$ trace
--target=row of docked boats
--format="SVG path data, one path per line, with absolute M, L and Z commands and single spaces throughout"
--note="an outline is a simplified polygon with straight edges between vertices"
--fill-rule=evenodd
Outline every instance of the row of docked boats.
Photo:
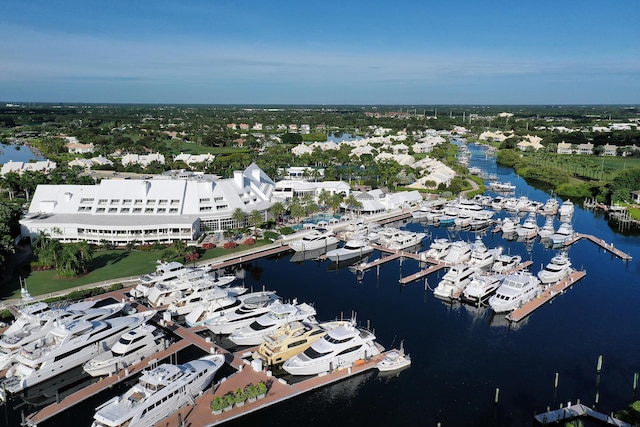
M 445 300 L 459 299 L 475 304 L 488 302 L 494 311 L 499 313 L 510 311 L 536 296 L 546 288 L 569 276 L 574 271 L 566 252 L 562 251 L 555 255 L 546 266 L 535 275 L 527 271 L 516 271 L 522 259 L 519 255 L 502 254 L 500 249 L 487 249 L 479 238 L 472 244 L 460 241 L 450 242 L 446 239 L 436 239 L 424 254 L 429 259 L 445 263 L 448 257 L 454 250 L 456 262 L 451 263 L 433 291 L 436 297 Z
M 570 222 L 561 222 L 557 230 L 554 225 L 554 218 L 551 216 L 546 217 L 545 224 L 541 227 L 538 226 L 535 214 L 529 214 L 521 224 L 519 217 L 508 217 L 500 220 L 497 226 L 505 238 L 516 237 L 526 240 L 533 239 L 539 236 L 541 240 L 550 242 L 555 246 L 561 246 L 567 244 L 576 234 Z

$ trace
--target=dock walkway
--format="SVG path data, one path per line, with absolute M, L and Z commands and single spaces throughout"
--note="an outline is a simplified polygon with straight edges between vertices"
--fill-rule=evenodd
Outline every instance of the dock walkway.
M 563 292 L 585 276 L 587 272 L 581 271 L 575 271 L 566 278 L 546 289 L 542 294 L 513 311 L 506 316 L 507 319 L 514 322 L 520 321 L 537 309 L 554 298 L 556 296 Z
M 622 259 L 623 260 L 628 261 L 632 260 L 632 256 L 624 252 L 617 248 L 615 248 L 613 243 L 608 243 L 602 239 L 592 235 L 580 233 L 576 233 L 574 237 L 568 241 L 563 244 L 567 246 L 571 245 L 584 238 L 594 243 L 605 250 Z

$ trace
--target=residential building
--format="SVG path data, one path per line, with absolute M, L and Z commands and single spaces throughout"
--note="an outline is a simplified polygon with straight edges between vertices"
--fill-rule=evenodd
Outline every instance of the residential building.
M 12 172 L 18 173 L 20 175 L 26 171 L 35 171 L 45 173 L 45 174 L 57 167 L 57 163 L 49 160 L 38 161 L 36 162 L 15 162 L 10 159 L 7 163 L 3 164 L 0 170 L 0 175 L 4 176 L 6 174 Z
M 247 214 L 255 210 L 261 212 L 265 219 L 272 204 L 271 198 L 275 184 L 257 165 L 253 164 L 243 171 L 235 171 L 232 179 L 218 179 L 212 176 L 188 174 L 186 178 L 178 178 L 170 175 L 158 176 L 151 179 L 105 179 L 95 185 L 39 185 L 36 189 L 27 213 L 21 221 L 22 235 L 34 238 L 41 232 L 64 242 L 83 241 L 96 244 L 106 241 L 116 245 L 124 245 L 130 242 L 150 243 L 155 242 L 169 243 L 178 240 L 193 241 L 204 231 L 220 231 L 237 226 L 232 216 L 235 209 L 240 208 Z

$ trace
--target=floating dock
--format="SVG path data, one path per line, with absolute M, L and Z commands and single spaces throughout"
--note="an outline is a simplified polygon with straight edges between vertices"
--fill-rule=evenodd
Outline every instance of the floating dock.
M 507 319 L 513 322 L 519 322 L 540 307 L 551 300 L 556 296 L 563 292 L 585 276 L 587 272 L 581 271 L 575 271 L 566 278 L 544 290 L 542 294 L 513 311 L 506 316 Z
M 599 424 L 603 423 L 607 425 L 623 427 L 632 427 L 632 425 L 623 421 L 596 411 L 580 403 L 572 405 L 566 407 L 536 415 L 534 416 L 534 420 L 541 425 L 546 425 L 550 424 L 557 425 L 569 425 L 567 424 L 570 420 L 579 419 L 589 419 L 596 420 Z

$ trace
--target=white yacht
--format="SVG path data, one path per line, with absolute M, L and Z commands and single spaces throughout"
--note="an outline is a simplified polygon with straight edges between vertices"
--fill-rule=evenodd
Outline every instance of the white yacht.
M 153 369 L 145 371 L 135 385 L 122 395 L 113 398 L 97 408 L 94 417 L 92 427 L 122 427 L 126 426 L 147 427 L 153 426 L 187 404 L 192 403 L 194 398 L 202 393 L 211 382 L 217 372 L 224 364 L 225 360 L 223 355 L 210 355 L 181 365 L 163 364 Z
M 496 248 L 488 249 L 484 244 L 478 235 L 474 244 L 468 264 L 477 268 L 481 268 L 490 267 L 493 263 L 496 258 L 502 254 L 502 248 Z
M 275 330 L 283 324 L 299 320 L 304 320 L 309 318 L 315 316 L 316 312 L 315 308 L 305 303 L 298 304 L 296 300 L 291 303 L 276 303 L 270 309 L 270 311 L 258 317 L 251 323 L 233 331 L 229 336 L 229 340 L 238 345 L 257 345 L 261 344 L 263 337 Z
M 339 368 L 346 368 L 352 366 L 357 360 L 365 360 L 377 355 L 385 349 L 375 342 L 375 335 L 367 330 L 357 328 L 353 322 L 347 325 L 338 327 L 330 331 L 321 339 L 315 342 L 303 352 L 287 360 L 283 365 L 283 369 L 293 375 L 314 375 L 332 371 Z
M 189 280 L 175 280 L 163 283 L 159 283 L 149 290 L 147 294 L 148 303 L 153 307 L 158 307 L 170 304 L 189 295 L 194 292 L 201 293 L 208 290 L 220 287 L 224 287 L 228 285 L 236 279 L 235 275 L 229 275 L 217 277 L 206 275 L 206 276 Z
M 500 285 L 504 275 L 492 274 L 474 274 L 469 284 L 465 288 L 462 295 L 462 299 L 473 304 L 478 304 L 483 302 L 493 294 L 497 290 Z
M 512 234 L 516 232 L 516 228 L 520 226 L 520 224 L 519 219 L 515 218 L 505 218 L 502 222 L 501 229 L 503 234 L 507 235 Z
M 184 266 L 182 263 L 176 262 L 159 262 L 154 272 L 140 276 L 140 283 L 130 292 L 135 298 L 147 296 L 148 291 L 157 284 L 173 280 L 179 278 L 187 278 L 200 277 L 206 275 L 209 269 L 207 268 L 193 268 Z
M 495 273 L 506 273 L 513 269 L 519 265 L 522 259 L 520 255 L 513 255 L 503 254 L 498 256 L 492 265 L 491 271 Z
M 545 239 L 549 238 L 555 233 L 554 222 L 554 217 L 552 216 L 547 216 L 545 223 L 542 228 L 541 227 L 538 231 L 538 235 L 539 235 L 541 239 Z
M 458 264 L 469 260 L 471 256 L 472 248 L 470 244 L 461 240 L 452 242 L 450 249 L 448 253 L 442 260 L 444 262 L 449 265 Z
M 361 258 L 373 252 L 373 247 L 369 245 L 367 240 L 361 239 L 351 239 L 346 242 L 344 246 L 327 252 L 326 257 L 334 262 L 345 261 L 356 258 Z
M 150 324 L 144 324 L 132 330 L 125 332 L 113 346 L 110 350 L 98 355 L 86 362 L 83 366 L 83 370 L 93 377 L 111 375 L 125 369 L 130 365 L 138 363 L 145 358 L 149 356 L 165 349 L 168 344 L 163 331 Z
M 398 370 L 403 369 L 411 365 L 411 359 L 409 355 L 405 353 L 405 352 L 402 346 L 399 350 L 391 350 L 386 353 L 384 359 L 376 364 L 376 368 L 381 372 L 389 372 Z
M 449 252 L 452 243 L 446 238 L 439 238 L 434 240 L 431 244 L 429 248 L 426 252 L 421 252 L 420 256 L 422 260 L 430 259 L 439 260 L 445 257 Z
M 210 289 L 197 289 L 192 292 L 177 291 L 173 302 L 168 305 L 167 310 L 174 316 L 186 315 L 192 312 L 197 307 L 204 303 L 205 304 L 215 301 L 220 306 L 230 306 L 235 302 L 237 294 L 215 287 Z M 241 288 L 245 290 L 247 288 Z
M 560 252 L 552 258 L 550 262 L 545 266 L 543 270 L 539 271 L 537 275 L 543 285 L 553 284 L 569 276 L 573 271 L 570 260 L 565 252 Z
M 559 208 L 558 209 L 558 216 L 563 217 L 567 218 L 572 216 L 574 212 L 574 205 L 572 201 L 568 199 L 564 201 L 563 201 Z
M 489 300 L 489 304 L 495 313 L 502 313 L 514 310 L 537 296 L 541 292 L 540 280 L 535 276 L 530 273 L 525 271 L 510 274 L 505 277 L 496 292 Z
M 453 299 L 459 296 L 467 285 L 471 280 L 471 276 L 477 271 L 477 269 L 467 264 L 458 264 L 450 267 L 437 286 L 434 290 L 434 296 L 441 299 Z
M 552 197 L 547 200 L 541 209 L 541 213 L 544 215 L 554 215 L 558 212 L 559 204 L 558 200 Z
M 404 230 L 400 230 L 400 233 L 392 238 L 392 240 L 386 244 L 386 247 L 391 250 L 401 250 L 418 245 L 419 245 L 426 236 L 426 233 L 419 232 L 415 232 Z
M 273 291 L 258 291 L 236 297 L 232 302 L 224 300 L 215 300 L 201 304 L 194 308 L 190 313 L 185 316 L 185 321 L 189 327 L 205 325 L 213 332 L 219 334 L 228 334 L 240 327 L 250 323 L 257 317 L 269 311 L 270 307 L 280 301 L 280 297 Z
M 574 231 L 572 226 L 569 222 L 561 223 L 558 229 L 555 233 L 550 236 L 550 240 L 552 241 L 554 245 L 563 245 L 574 236 Z
M 339 241 L 332 231 L 322 228 L 316 228 L 301 239 L 292 242 L 288 245 L 295 251 L 300 252 L 326 248 L 331 245 L 338 243 Z
M 121 313 L 126 303 L 118 303 L 110 304 L 100 308 L 93 308 L 94 302 L 75 304 L 63 309 L 52 308 L 44 303 L 37 303 L 31 306 L 22 308 L 18 312 L 16 321 L 0 336 L 0 369 L 5 369 L 15 362 L 15 357 L 22 347 L 32 342 L 45 337 L 52 328 L 80 320 L 92 321 L 105 319 L 116 316 Z
M 493 191 L 506 193 L 515 191 L 516 188 L 517 187 L 509 182 L 505 182 L 495 181 L 497 182 L 492 182 L 489 184 L 489 188 Z
M 529 214 L 525 220 L 520 226 L 516 227 L 516 233 L 519 237 L 527 239 L 537 236 L 538 228 L 536 219 L 535 214 Z
M 84 320 L 80 320 L 64 325 L 52 328 L 46 336 L 24 346 L 15 357 L 17 363 L 9 369 L 0 387 L 11 393 L 16 393 L 61 374 L 73 368 L 81 365 L 102 352 L 107 351 L 119 338 L 123 333 L 139 326 L 155 315 L 156 311 L 147 311 L 132 315 L 105 320 L 91 322 Z

